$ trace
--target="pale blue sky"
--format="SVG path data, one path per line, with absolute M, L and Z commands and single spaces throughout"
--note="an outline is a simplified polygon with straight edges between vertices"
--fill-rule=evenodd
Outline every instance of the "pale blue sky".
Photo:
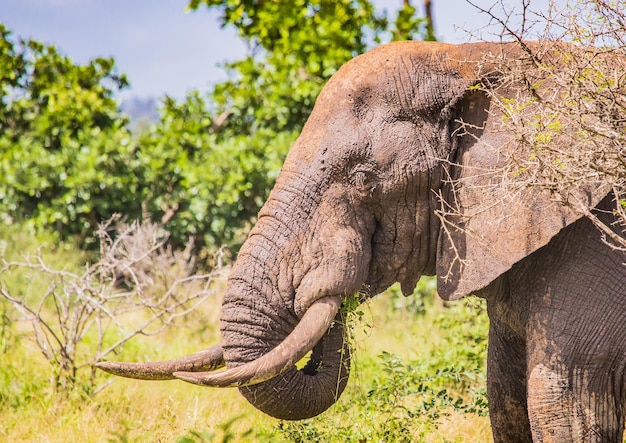
M 206 90 L 210 85 L 225 78 L 226 74 L 218 65 L 224 61 L 240 59 L 245 53 L 245 46 L 231 29 L 220 29 L 216 13 L 205 8 L 189 13 L 184 12 L 187 0 L 0 0 L 0 20 L 13 31 L 15 36 L 34 39 L 55 45 L 80 64 L 99 56 L 114 56 L 120 70 L 128 75 L 132 87 L 121 97 L 136 96 L 142 97 L 170 95 L 180 98 L 190 89 Z M 458 28 L 477 30 L 488 22 L 488 18 L 463 0 L 433 0 L 436 32 L 441 40 L 456 43 L 470 40 L 467 33 Z M 403 0 L 373 0 L 374 5 L 395 12 Z M 545 8 L 549 0 L 532 0 L 533 8 Z M 487 6 L 494 4 L 493 0 L 473 0 L 477 4 Z M 509 0 L 507 4 L 519 4 L 521 0 Z M 414 4 L 421 6 L 423 0 L 414 0 Z

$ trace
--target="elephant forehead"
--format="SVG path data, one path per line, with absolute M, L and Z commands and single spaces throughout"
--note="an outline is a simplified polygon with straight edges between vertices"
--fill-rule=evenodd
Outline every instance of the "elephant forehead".
M 415 54 L 400 52 L 384 57 L 369 57 L 362 59 L 357 58 L 354 63 L 349 64 L 332 79 L 322 93 L 318 101 L 324 107 L 349 106 L 353 114 L 360 118 L 365 118 L 369 110 L 374 108 L 392 113 L 411 112 L 443 107 L 450 95 L 460 93 L 467 85 L 458 81 L 461 77 L 456 69 L 443 54 L 436 53 L 421 57 Z
M 382 73 L 399 69 L 412 70 L 418 65 L 431 70 L 439 70 L 446 66 L 456 58 L 451 55 L 459 50 L 457 46 L 441 43 L 405 41 L 406 42 L 396 42 L 380 46 L 354 58 L 339 69 L 329 82 L 329 84 L 338 83 L 349 89 L 358 89 L 368 84 L 374 86 Z M 402 61 L 408 64 L 403 66 Z M 468 73 L 471 77 L 474 73 Z
M 440 43 L 414 42 L 397 42 L 381 46 L 355 58 L 340 68 L 323 89 L 305 126 L 300 137 L 288 155 L 286 165 L 310 164 L 326 154 L 327 149 L 353 149 L 349 146 L 358 142 L 362 134 L 356 129 L 364 123 L 371 126 L 391 121 L 420 119 L 429 120 L 437 116 L 436 110 L 443 108 L 451 98 L 463 92 L 475 76 L 476 64 L 464 62 L 482 57 L 486 48 L 479 44 L 463 45 L 458 46 Z M 332 143 L 321 143 L 329 139 Z

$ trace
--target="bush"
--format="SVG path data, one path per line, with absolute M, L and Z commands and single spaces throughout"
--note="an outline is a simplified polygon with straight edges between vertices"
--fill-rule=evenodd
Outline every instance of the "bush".
M 359 356 L 359 346 L 371 346 L 370 337 L 357 342 L 355 362 L 356 367 L 351 377 L 351 381 L 342 397 L 332 410 L 321 416 L 301 422 L 280 422 L 276 428 L 286 441 L 303 442 L 354 442 L 377 441 L 403 442 L 422 441 L 427 437 L 437 434 L 443 421 L 452 416 L 483 417 L 489 414 L 484 384 L 488 326 L 485 301 L 472 298 L 455 303 L 446 308 L 436 309 L 437 315 L 431 320 L 427 313 L 433 313 L 433 293 L 423 299 L 427 309 L 416 317 L 404 319 L 397 328 L 400 335 L 410 337 L 404 347 L 415 340 L 415 347 L 423 339 L 430 343 L 414 357 L 408 358 L 383 349 L 390 347 L 388 342 L 381 345 L 383 351 L 376 356 Z M 383 294 L 373 303 L 374 315 L 386 306 L 393 306 L 393 298 L 386 299 L 390 294 Z M 397 318 L 399 311 L 389 310 L 380 321 L 392 329 L 392 318 Z M 424 279 L 420 285 L 429 286 L 429 279 Z M 421 298 L 422 294 L 417 293 L 408 298 Z M 357 329 L 363 327 L 363 323 L 354 325 Z M 433 329 L 423 331 L 425 324 Z M 415 301 L 409 301 L 408 306 L 414 305 Z
M 225 244 L 232 255 L 238 250 L 274 182 L 289 147 L 295 138 L 295 134 L 284 132 L 278 134 L 266 131 L 259 131 L 254 134 L 225 136 L 214 132 L 215 119 L 207 108 L 207 103 L 196 91 L 188 95 L 182 104 L 167 98 L 161 110 L 161 120 L 139 137 L 139 158 L 143 168 L 141 198 L 145 203 L 145 208 L 152 218 L 164 224 L 172 236 L 174 243 L 180 245 L 193 238 L 198 246 L 205 246 L 212 250 Z
M 35 41 L 13 41 L 8 30 L 0 22 L 0 66 L 9 68 L 0 73 L 0 212 L 0 219 L 6 223 L 24 221 L 36 228 L 53 228 L 64 240 L 76 235 L 88 241 L 90 232 L 97 229 L 98 224 L 120 210 L 136 219 L 140 213 L 140 202 L 135 199 L 137 189 L 135 147 L 126 125 L 128 121 L 119 114 L 113 94 L 127 85 L 126 77 L 117 74 L 113 59 L 97 58 L 84 65 L 75 65 L 70 58 L 59 53 L 54 46 L 47 46 Z
M 10 279 L 15 273 L 28 272 L 31 280 L 27 286 L 3 284 L 0 288 L 0 296 L 7 300 L 32 327 L 29 335 L 52 367 L 52 388 L 65 396 L 79 387 L 86 393 L 93 393 L 96 386 L 96 372 L 94 364 L 110 354 L 119 352 L 125 343 L 138 335 L 155 335 L 170 327 L 193 311 L 208 297 L 214 294 L 212 283 L 221 276 L 220 267 L 207 274 L 193 274 L 194 262 L 189 250 L 175 251 L 165 246 L 167 233 L 154 224 L 116 225 L 114 238 L 109 231 L 114 219 L 99 229 L 100 253 L 94 264 L 86 266 L 82 272 L 55 268 L 44 260 L 41 254 L 25 257 L 23 261 L 8 261 L 4 256 L 0 258 L 0 276 Z M 81 370 L 87 370 L 87 375 L 79 377 Z

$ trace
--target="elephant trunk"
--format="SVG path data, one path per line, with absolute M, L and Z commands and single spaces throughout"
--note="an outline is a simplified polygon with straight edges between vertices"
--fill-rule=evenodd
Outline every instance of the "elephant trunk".
M 296 176 L 287 172 L 285 168 L 249 237 L 242 247 L 230 275 L 222 307 L 221 322 L 222 345 L 228 376 L 214 385 L 238 385 L 243 396 L 258 409 L 274 417 L 289 420 L 300 420 L 318 415 L 335 403 L 347 384 L 351 356 L 344 336 L 344 326 L 339 309 L 342 298 L 356 293 L 365 282 L 371 257 L 371 239 L 374 223 L 371 216 L 357 216 L 358 210 L 347 203 L 342 189 L 327 188 L 320 203 L 314 193 L 298 192 Z M 311 350 L 308 362 L 301 367 L 293 363 Z M 294 195 L 302 196 L 301 200 L 294 199 Z
M 340 309 L 342 298 L 356 293 L 365 282 L 371 256 L 370 242 L 373 222 L 368 223 L 340 205 L 340 195 L 325 200 L 325 205 L 318 206 L 314 217 L 284 203 L 293 199 L 279 191 L 275 192 L 259 215 L 259 220 L 244 244 L 230 273 L 221 313 L 221 343 L 208 351 L 173 361 L 135 364 L 123 363 L 100 363 L 97 367 L 112 373 L 128 377 L 151 379 L 178 378 L 191 383 L 217 387 L 236 386 L 251 404 L 267 414 L 280 419 L 298 420 L 317 416 L 336 402 L 347 384 L 350 366 L 350 354 L 344 335 L 344 326 Z M 309 359 L 302 367 L 297 364 L 310 351 Z M 225 364 L 227 370 L 219 372 L 212 371 Z M 301 223 L 289 223 L 290 219 L 299 219 Z
M 221 325 L 222 345 L 228 370 L 233 372 L 235 383 L 244 397 L 256 408 L 276 418 L 290 420 L 298 420 L 312 417 L 321 413 L 337 401 L 347 383 L 350 364 L 349 350 L 344 338 L 344 330 L 339 309 L 341 302 L 339 295 L 324 297 L 312 304 L 299 319 L 294 311 L 293 302 L 296 290 L 288 284 L 284 287 L 279 281 L 282 276 L 272 271 L 266 260 L 280 260 L 277 255 L 267 255 L 269 246 L 263 237 L 251 237 L 242 251 L 231 274 L 222 309 Z M 258 367 L 273 366 L 281 366 L 269 371 L 275 375 L 272 379 L 260 373 Z M 308 361 L 300 368 L 294 363 L 311 350 Z M 258 382 L 248 383 L 247 378 L 258 374 Z M 254 367 L 252 372 L 243 369 L 250 366 Z M 258 266 L 262 259 L 266 261 L 263 267 Z
M 254 406 L 264 412 L 276 418 L 287 420 L 299 420 L 313 417 L 322 413 L 336 402 L 346 386 L 349 377 L 350 359 L 349 350 L 344 339 L 343 325 L 337 320 L 329 329 L 322 339 L 315 346 L 307 363 L 300 370 L 293 366 L 279 376 L 259 384 L 239 388 L 242 395 Z

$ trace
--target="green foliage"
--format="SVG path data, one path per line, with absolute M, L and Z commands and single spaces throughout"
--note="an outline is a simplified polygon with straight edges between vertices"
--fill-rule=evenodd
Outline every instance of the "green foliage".
M 369 0 L 313 0 L 254 2 L 243 0 L 192 0 L 188 7 L 195 10 L 203 4 L 220 12 L 222 26 L 235 26 L 241 38 L 247 42 L 251 51 L 245 59 L 225 65 L 231 79 L 216 85 L 207 96 L 194 91 L 181 101 L 165 98 L 158 122 L 133 139 L 126 118 L 120 114 L 114 95 L 129 84 L 124 76 L 117 73 L 113 59 L 98 58 L 79 66 L 52 47 L 33 41 L 15 41 L 7 28 L 0 24 L 0 217 L 6 224 L 25 220 L 32 228 L 53 228 L 63 240 L 78 235 L 85 246 L 90 244 L 95 226 L 118 211 L 132 221 L 145 216 L 166 224 L 173 243 L 181 245 L 193 239 L 197 246 L 226 246 L 235 254 L 273 184 L 288 149 L 303 126 L 323 85 L 337 69 L 351 58 L 365 51 L 372 43 L 397 38 L 412 38 L 423 33 L 422 20 L 411 5 L 401 8 L 392 24 L 386 13 L 377 13 Z
M 392 32 L 392 38 L 394 41 L 403 40 L 423 39 L 427 41 L 436 40 L 432 34 L 432 30 L 427 28 L 427 22 L 425 18 L 416 16 L 417 10 L 410 2 L 405 2 L 402 7 L 398 12 Z
M 217 432 L 213 432 L 209 430 L 199 431 L 191 430 L 185 435 L 177 439 L 175 443 L 219 443 L 238 442 L 246 439 L 254 434 L 253 429 L 248 429 L 241 433 L 233 430 L 233 425 L 243 417 L 241 416 L 235 416 L 222 423 L 217 426 Z
M 244 239 L 248 229 L 273 184 L 285 153 L 297 135 L 284 131 L 277 134 L 264 128 L 248 136 L 235 134 L 227 138 L 214 131 L 215 117 L 207 108 L 207 102 L 196 92 L 191 92 L 181 104 L 170 98 L 166 99 L 161 110 L 161 121 L 139 138 L 140 151 L 139 157 L 144 169 L 142 197 L 148 211 L 155 218 L 165 222 L 173 237 L 179 243 L 193 235 L 198 243 L 213 248 L 229 245 L 233 253 Z
M 384 350 L 377 357 L 357 355 L 355 373 L 351 376 L 352 380 L 343 396 L 332 411 L 322 416 L 300 422 L 280 422 L 277 428 L 286 441 L 305 442 L 334 442 L 385 441 L 402 442 L 421 441 L 438 430 L 442 419 L 454 413 L 471 416 L 485 416 L 488 412 L 484 379 L 488 325 L 485 302 L 475 299 L 469 299 L 454 304 L 440 312 L 431 322 L 427 321 L 420 326 L 435 328 L 428 336 L 432 339 L 437 338 L 439 344 L 415 358 L 406 359 Z M 425 297 L 426 310 L 433 311 L 433 299 L 431 294 Z M 392 317 L 397 319 L 399 312 L 384 315 L 386 325 Z M 405 321 L 406 335 L 418 334 Z
M 120 117 L 114 95 L 127 85 L 126 78 L 116 73 L 113 59 L 97 58 L 84 65 L 75 65 L 71 59 L 59 53 L 54 46 L 46 46 L 35 41 L 13 41 L 8 30 L 0 23 L 0 93 L 0 213 L 5 222 L 16 220 L 26 220 L 34 227 L 53 227 L 65 238 L 77 234 L 85 236 L 100 221 L 115 212 L 122 211 L 130 215 L 137 214 L 139 206 L 134 197 L 137 184 L 133 170 L 136 165 L 133 143 L 124 118 Z
M 299 131 L 310 113 L 316 98 L 326 81 L 347 61 L 368 49 L 372 41 L 379 43 L 386 39 L 414 38 L 421 34 L 422 18 L 416 18 L 416 9 L 409 5 L 404 6 L 399 12 L 392 27 L 386 14 L 377 13 L 368 0 L 312 0 L 257 2 L 242 0 L 191 0 L 188 8 L 197 9 L 202 4 L 220 11 L 222 26 L 235 26 L 241 38 L 246 41 L 251 49 L 249 56 L 243 60 L 225 65 L 234 78 L 216 86 L 212 95 L 218 113 L 229 112 L 229 117 L 225 127 L 236 133 L 251 133 L 263 127 L 276 132 Z
M 400 286 L 397 284 L 388 289 L 387 292 L 389 299 L 388 307 L 390 316 L 396 313 L 407 318 L 409 318 L 425 314 L 427 302 L 436 296 L 436 278 L 431 277 L 429 278 L 420 278 L 413 294 L 409 296 L 404 296 L 401 291 Z
M 227 110 L 232 113 L 227 127 L 238 133 L 252 132 L 261 127 L 269 128 L 276 132 L 287 131 L 299 131 L 308 116 L 323 85 L 340 66 L 367 48 L 366 39 L 371 32 L 376 37 L 380 33 L 383 21 L 375 15 L 372 5 L 366 0 L 344 0 L 338 1 L 320 0 L 288 2 L 283 1 L 255 2 L 240 0 L 192 0 L 189 6 L 195 10 L 202 3 L 221 12 L 221 20 L 224 26 L 235 25 L 239 34 L 252 48 L 250 55 L 243 60 L 225 65 L 233 73 L 234 79 L 217 85 L 213 95 L 218 111 Z

